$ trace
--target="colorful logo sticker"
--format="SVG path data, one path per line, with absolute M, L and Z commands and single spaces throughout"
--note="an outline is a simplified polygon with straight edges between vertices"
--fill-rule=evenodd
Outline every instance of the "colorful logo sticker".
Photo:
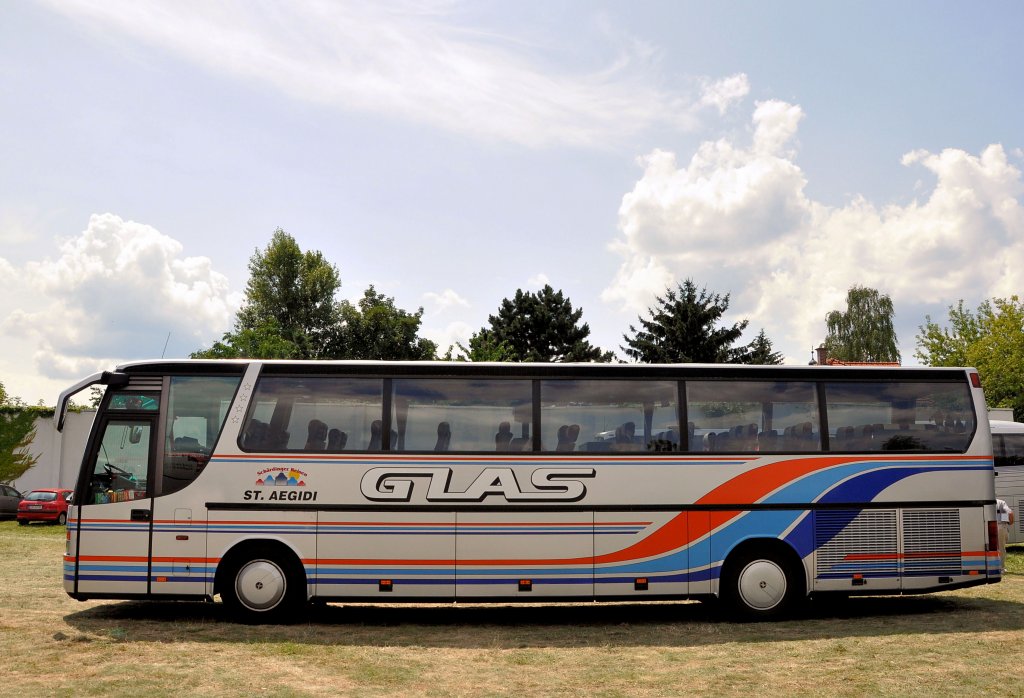
M 278 468 L 267 468 L 258 472 L 258 476 L 255 482 L 256 486 L 297 487 L 305 487 L 308 474 L 302 471 L 292 468 L 276 467 Z

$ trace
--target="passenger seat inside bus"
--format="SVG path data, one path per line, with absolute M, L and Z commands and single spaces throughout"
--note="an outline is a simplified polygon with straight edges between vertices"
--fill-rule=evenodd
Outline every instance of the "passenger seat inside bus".
M 371 437 L 366 450 L 375 451 L 382 450 L 382 423 L 380 420 L 376 420 L 371 423 Z
M 336 428 L 332 428 L 328 433 L 327 451 L 343 451 L 346 445 L 348 436 L 347 433 Z
M 244 435 L 243 444 L 246 449 L 253 450 L 259 450 L 265 447 L 265 443 L 268 425 L 260 420 L 252 419 L 249 423 Z
M 513 435 L 511 430 L 511 426 L 509 422 L 501 422 L 498 427 L 498 431 L 495 435 L 495 451 L 506 451 L 510 450 L 510 443 L 513 439 Z
M 576 444 L 580 431 L 580 426 L 575 424 L 573 425 L 563 425 L 558 429 L 556 451 L 574 451 L 576 448 Z
M 437 440 L 434 449 L 435 452 L 445 452 L 449 450 L 451 438 L 451 428 L 449 422 L 443 421 L 437 425 Z
M 303 450 L 310 451 L 315 451 L 326 450 L 327 445 L 328 429 L 327 424 L 317 419 L 311 419 L 307 426 L 307 440 Z

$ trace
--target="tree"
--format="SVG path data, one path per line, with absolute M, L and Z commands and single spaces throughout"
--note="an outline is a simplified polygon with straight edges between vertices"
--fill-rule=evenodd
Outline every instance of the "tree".
M 191 354 L 195 358 L 285 358 L 308 359 L 325 358 L 322 353 L 327 338 L 338 319 L 338 306 L 334 297 L 341 284 L 337 269 L 318 251 L 303 252 L 292 236 L 278 227 L 265 249 L 255 251 L 249 262 L 250 274 L 242 307 L 237 314 L 233 331 L 224 334 L 222 340 L 209 349 Z
M 925 325 L 918 327 L 920 333 L 916 336 L 917 348 L 914 355 L 925 364 L 932 366 L 970 366 L 967 358 L 969 347 L 980 339 L 982 330 L 978 318 L 968 309 L 964 310 L 964 302 L 961 298 L 955 308 L 950 305 L 949 310 L 950 328 L 943 328 L 932 321 L 930 315 L 926 315 Z M 979 315 L 986 314 L 985 309 L 990 307 L 989 301 L 985 301 L 979 308 Z
M 610 362 L 614 357 L 613 352 L 605 352 L 589 343 L 590 328 L 587 323 L 580 324 L 583 309 L 574 309 L 570 300 L 560 291 L 556 292 L 549 284 L 536 293 L 518 290 L 512 299 L 503 299 L 496 315 L 489 316 L 489 326 L 472 336 L 467 354 L 471 360 L 501 360 L 527 362 Z
M 848 290 L 846 311 L 832 311 L 826 316 L 827 334 L 824 344 L 829 356 L 842 361 L 859 362 L 900 362 L 900 357 L 893 323 L 894 311 L 892 301 L 888 295 L 881 294 L 875 289 L 855 285 Z
M 755 339 L 744 349 L 744 354 L 739 363 L 754 365 L 779 365 L 783 363 L 783 358 L 782 354 L 773 350 L 773 345 L 771 341 L 766 335 L 763 327 Z
M 222 341 L 217 342 L 209 349 L 191 354 L 192 358 L 205 358 L 222 359 L 245 358 L 278 359 L 301 358 L 301 353 L 296 343 L 283 337 L 276 320 L 270 319 L 255 328 L 249 328 L 223 334 Z
M 422 307 L 413 314 L 396 307 L 393 299 L 376 292 L 374 286 L 370 285 L 356 306 L 346 300 L 339 304 L 339 320 L 327 333 L 324 352 L 326 358 L 339 359 L 416 360 L 430 360 L 436 358 L 437 344 L 427 339 L 418 337 L 423 313 Z
M 706 287 L 698 290 L 694 281 L 687 279 L 675 289 L 667 288 L 664 297 L 656 297 L 656 308 L 648 308 L 649 318 L 639 317 L 641 331 L 631 324 L 629 329 L 633 336 L 623 335 L 626 345 L 621 348 L 628 356 L 642 363 L 741 363 L 747 352 L 747 347 L 733 348 L 734 344 L 741 336 L 748 323 L 746 319 L 729 326 L 717 326 L 729 306 L 730 295 L 710 294 Z
M 1006 299 L 996 298 L 982 302 L 975 313 L 964 309 L 962 299 L 955 307 L 949 306 L 949 328 L 942 328 L 927 315 L 925 325 L 919 327 L 916 355 L 923 363 L 933 366 L 971 366 L 977 368 L 985 389 L 986 402 L 992 407 L 1012 407 L 1016 421 L 1024 421 L 1024 305 L 1016 295 Z
M 0 382 L 0 483 L 11 483 L 36 464 L 38 457 L 31 455 L 28 450 L 36 434 L 35 426 L 36 412 L 31 409 L 26 409 L 23 403 L 17 398 L 9 396 Z
M 479 332 L 471 334 L 467 347 L 457 342 L 457 347 L 462 353 L 457 360 L 467 360 L 473 362 L 507 362 L 516 361 L 516 354 L 507 341 L 498 341 L 492 331 L 486 328 L 482 328 Z M 445 357 L 452 361 L 451 350 L 449 350 L 449 355 Z

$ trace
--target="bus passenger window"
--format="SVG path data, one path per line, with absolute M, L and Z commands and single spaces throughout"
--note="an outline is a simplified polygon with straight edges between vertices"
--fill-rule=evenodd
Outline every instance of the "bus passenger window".
M 826 411 L 830 431 L 830 451 L 868 451 L 964 452 L 970 442 L 974 429 L 971 397 L 966 382 L 892 381 L 881 382 L 835 382 L 825 384 Z
M 590 380 L 547 380 L 541 382 L 541 426 L 543 451 L 624 452 L 680 450 L 677 402 L 677 383 L 669 381 Z
M 819 451 L 821 444 L 815 383 L 791 381 L 710 381 L 695 380 L 686 382 L 687 412 L 689 419 L 689 451 L 746 453 L 754 452 Z
M 286 451 L 327 452 L 382 450 L 381 425 L 383 398 L 383 381 L 378 378 L 355 378 L 311 375 L 291 376 L 264 375 L 257 383 L 240 440 L 241 449 L 250 452 L 282 452 Z
M 532 421 L 532 383 L 528 380 L 469 378 L 397 378 L 393 380 L 392 440 L 390 448 L 394 450 L 429 452 L 480 452 L 533 450 L 530 429 Z
M 162 469 L 158 474 L 159 494 L 169 494 L 180 490 L 196 479 L 203 471 L 210 460 L 226 419 L 228 410 L 240 381 L 239 376 L 171 376 L 170 381 L 170 390 L 167 402 L 166 431 Z

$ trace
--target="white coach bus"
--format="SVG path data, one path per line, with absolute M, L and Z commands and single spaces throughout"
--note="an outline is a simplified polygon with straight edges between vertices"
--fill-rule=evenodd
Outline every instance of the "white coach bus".
M 1015 520 L 1008 532 L 1008 543 L 1013 544 L 1024 543 L 1024 466 L 1024 423 L 999 420 L 990 420 L 995 466 L 995 495 L 1007 502 L 1014 512 Z
M 59 429 L 71 395 L 93 384 L 106 385 L 69 513 L 63 585 L 72 598 L 221 599 L 233 616 L 248 622 L 282 622 L 297 617 L 311 601 L 523 601 L 721 598 L 734 612 L 754 619 L 788 614 L 809 596 L 929 592 L 1000 581 L 991 439 L 979 377 L 973 369 L 674 365 L 485 364 L 444 362 L 154 361 L 131 363 L 87 379 L 62 394 L 56 417 Z

